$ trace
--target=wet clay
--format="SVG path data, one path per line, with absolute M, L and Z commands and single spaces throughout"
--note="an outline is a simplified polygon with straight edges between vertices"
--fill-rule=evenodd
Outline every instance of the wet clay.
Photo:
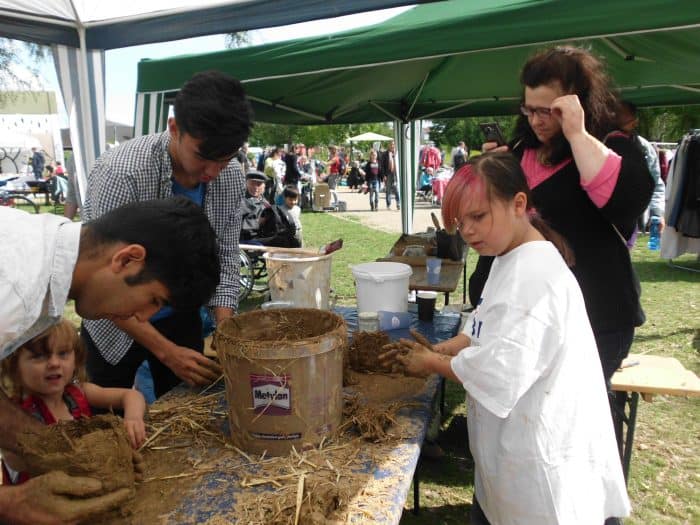
M 122 420 L 114 415 L 103 415 L 72 421 L 60 422 L 54 425 L 41 427 L 35 431 L 25 432 L 18 437 L 18 444 L 29 473 L 34 477 L 51 471 L 62 471 L 70 475 L 91 477 L 102 480 L 105 494 L 121 488 L 134 489 L 135 482 L 132 458 L 132 451 Z
M 390 367 L 380 365 L 378 357 L 382 352 L 382 347 L 390 342 L 390 337 L 383 332 L 379 331 L 375 332 L 354 332 L 352 340 L 348 352 L 348 357 L 347 361 L 351 369 L 358 372 L 386 372 L 390 371 Z

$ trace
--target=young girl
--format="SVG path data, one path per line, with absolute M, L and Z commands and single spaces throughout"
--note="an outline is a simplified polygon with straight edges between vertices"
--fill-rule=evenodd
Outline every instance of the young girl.
M 444 223 L 454 225 L 468 244 L 480 254 L 496 257 L 477 306 L 463 333 L 430 349 L 404 339 L 404 349 L 383 353 L 381 360 L 398 360 L 409 376 L 437 373 L 461 383 L 467 392 L 469 441 L 475 464 L 475 490 L 471 524 L 603 524 L 606 518 L 628 516 L 630 508 L 609 412 L 602 370 L 580 288 L 564 259 L 572 259 L 562 238 L 543 223 L 532 208 L 527 184 L 517 159 L 508 153 L 491 153 L 473 159 L 458 171 L 446 190 L 442 211 Z
M 2 386 L 9 396 L 16 400 L 26 412 L 48 425 L 64 420 L 70 420 L 93 416 L 90 407 L 124 409 L 124 424 L 132 446 L 135 450 L 145 441 L 146 433 L 143 419 L 146 405 L 143 395 L 134 389 L 114 388 L 103 388 L 86 381 L 85 365 L 86 353 L 75 328 L 67 319 L 61 321 L 28 342 L 1 363 L 0 376 Z M 3 484 L 16 484 L 28 480 L 26 473 L 16 471 L 20 463 L 11 454 L 3 453 Z

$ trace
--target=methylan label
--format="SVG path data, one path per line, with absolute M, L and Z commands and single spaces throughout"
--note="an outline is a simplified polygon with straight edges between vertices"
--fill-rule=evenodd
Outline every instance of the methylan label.
M 281 376 L 251 375 L 250 379 L 253 409 L 257 413 L 263 413 L 266 415 L 287 415 L 291 414 L 291 396 L 290 375 Z

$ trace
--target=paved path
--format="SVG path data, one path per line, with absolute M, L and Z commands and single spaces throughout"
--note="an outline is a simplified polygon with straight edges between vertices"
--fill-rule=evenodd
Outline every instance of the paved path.
M 402 233 L 401 218 L 401 212 L 396 209 L 395 202 L 392 198 L 392 209 L 387 210 L 384 192 L 379 194 L 379 211 L 374 212 L 370 210 L 369 196 L 365 194 L 360 194 L 345 187 L 338 187 L 337 191 L 339 200 L 347 202 L 347 211 L 335 213 L 333 215 L 357 217 L 363 225 L 379 230 L 394 233 Z M 434 226 L 430 217 L 430 211 L 434 212 L 442 223 L 442 219 L 439 207 L 433 206 L 429 203 L 418 199 L 415 204 L 413 227 L 414 232 L 425 231 L 427 227 Z

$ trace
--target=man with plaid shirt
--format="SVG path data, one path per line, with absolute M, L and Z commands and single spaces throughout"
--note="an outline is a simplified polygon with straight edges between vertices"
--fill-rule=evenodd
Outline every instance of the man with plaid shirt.
M 235 154 L 247 139 L 252 126 L 252 110 L 240 82 L 220 72 L 210 71 L 194 75 L 182 88 L 175 100 L 175 116 L 168 119 L 168 131 L 133 139 L 107 152 L 98 159 L 88 178 L 84 217 L 91 220 L 127 202 L 183 195 L 202 206 L 218 238 L 221 271 L 219 284 L 209 304 L 217 322 L 233 315 L 237 307 L 239 283 L 239 254 L 238 243 L 241 225 L 241 207 L 244 191 L 244 175 Z M 206 385 L 220 376 L 220 367 L 202 354 L 203 346 L 202 329 L 199 311 L 175 311 L 166 307 L 145 323 L 135 319 L 84 321 L 81 332 L 88 350 L 88 373 L 92 381 L 104 387 L 132 387 L 137 369 L 144 360 L 148 360 L 157 398 L 184 380 L 191 385 Z M 187 244 L 191 240 L 183 238 L 182 243 Z

